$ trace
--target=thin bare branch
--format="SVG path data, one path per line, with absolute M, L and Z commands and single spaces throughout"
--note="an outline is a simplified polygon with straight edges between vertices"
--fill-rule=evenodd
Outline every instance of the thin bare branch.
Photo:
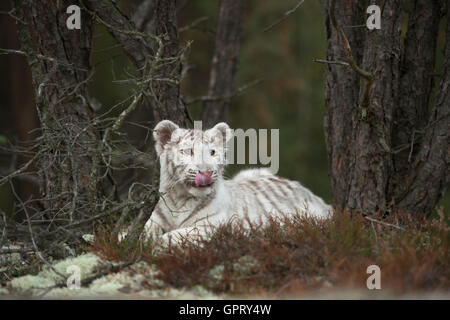
M 373 78 L 373 74 L 360 68 L 355 61 L 352 52 L 351 48 L 346 36 L 342 29 L 338 24 L 335 15 L 336 0 L 331 0 L 331 5 L 329 15 L 330 13 L 330 18 L 333 26 L 338 33 L 342 45 L 348 62 L 351 68 L 359 75 L 368 81 L 371 81 Z
M 365 216 L 365 220 L 366 219 L 374 223 L 382 224 L 382 225 L 395 228 L 400 230 L 405 231 L 405 229 L 399 226 L 395 225 L 385 222 L 371 218 L 372 217 Z
M 345 66 L 349 66 L 349 63 L 340 61 L 331 61 L 319 59 L 313 59 L 313 62 L 325 64 L 333 64 Z
M 287 19 L 290 15 L 294 14 L 297 10 L 304 2 L 304 0 L 301 0 L 291 9 L 285 12 L 282 17 L 264 29 L 263 32 L 264 33 L 270 30 L 274 27 L 282 22 Z

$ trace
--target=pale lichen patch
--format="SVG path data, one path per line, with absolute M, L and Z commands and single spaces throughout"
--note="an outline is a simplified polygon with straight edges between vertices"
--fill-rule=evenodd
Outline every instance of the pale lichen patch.
M 80 272 L 80 281 L 87 277 L 91 275 L 96 267 L 101 263 L 101 259 L 93 253 L 88 253 L 76 257 L 70 258 L 65 259 L 54 264 L 53 268 L 63 275 L 69 276 L 73 273 L 68 272 L 68 268 L 74 266 L 79 268 Z M 60 283 L 66 280 L 56 273 L 50 268 L 48 266 L 44 266 L 42 271 L 38 275 L 44 278 L 52 279 L 55 283 L 56 282 Z
M 43 277 L 39 275 L 28 275 L 12 279 L 9 283 L 11 293 L 19 294 L 23 294 L 29 292 L 33 293 L 36 290 L 41 290 L 48 287 L 53 286 L 57 283 L 52 279 Z
M 248 275 L 259 263 L 257 259 L 250 255 L 245 255 L 240 258 L 234 263 L 233 264 L 233 268 L 234 272 L 244 275 Z

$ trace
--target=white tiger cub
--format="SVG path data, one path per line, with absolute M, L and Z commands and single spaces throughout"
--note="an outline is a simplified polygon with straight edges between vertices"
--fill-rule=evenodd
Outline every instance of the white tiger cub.
M 194 239 L 199 236 L 203 237 L 217 225 L 228 222 L 233 218 L 241 218 L 254 223 L 263 223 L 270 216 L 278 216 L 299 213 L 306 213 L 310 216 L 326 218 L 332 209 L 324 201 L 299 183 L 275 176 L 265 169 L 244 170 L 230 180 L 223 179 L 225 153 L 224 142 L 232 137 L 229 126 L 225 123 L 220 123 L 211 129 L 205 131 L 179 128 L 174 122 L 163 120 L 157 124 L 153 133 L 156 151 L 160 159 L 160 198 L 145 226 L 143 238 L 153 237 L 167 244 L 169 241 L 178 242 L 185 238 Z

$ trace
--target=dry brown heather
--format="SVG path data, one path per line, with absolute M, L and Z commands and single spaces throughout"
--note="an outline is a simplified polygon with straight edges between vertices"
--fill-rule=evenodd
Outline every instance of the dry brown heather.
M 200 285 L 216 293 L 243 295 L 255 294 L 284 296 L 306 294 L 314 289 L 330 290 L 346 287 L 365 289 L 367 277 L 366 268 L 373 263 L 381 267 L 381 289 L 389 289 L 398 294 L 412 293 L 420 291 L 446 291 L 450 290 L 449 227 L 441 211 L 439 220 L 428 221 L 424 220 L 418 221 L 407 215 L 396 215 L 383 220 L 375 218 L 378 222 L 371 221 L 361 216 L 352 217 L 345 213 L 336 214 L 331 220 L 319 221 L 311 218 L 297 217 L 291 221 L 272 222 L 265 228 L 254 227 L 249 231 L 228 226 L 220 227 L 210 240 L 199 246 L 185 242 L 180 248 L 174 247 L 152 254 L 151 244 L 141 245 L 130 242 L 118 243 L 105 231 L 98 233 L 92 250 L 101 257 L 113 260 L 142 260 L 155 264 L 161 272 L 159 278 L 171 286 L 179 288 Z

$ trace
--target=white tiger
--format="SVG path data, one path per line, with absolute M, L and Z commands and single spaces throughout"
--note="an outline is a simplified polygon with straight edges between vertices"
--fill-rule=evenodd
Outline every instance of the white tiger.
M 228 222 L 233 218 L 240 218 L 253 223 L 264 223 L 270 215 L 276 216 L 305 213 L 311 216 L 326 218 L 331 211 L 331 207 L 320 198 L 296 181 L 291 181 L 274 175 L 265 169 L 256 169 L 244 170 L 230 180 L 223 179 L 225 153 L 224 142 L 232 137 L 229 126 L 225 123 L 220 123 L 206 131 L 180 128 L 172 121 L 164 120 L 157 124 L 153 133 L 156 151 L 160 159 L 160 198 L 150 218 L 145 225 L 144 238 L 158 238 L 164 243 L 171 241 L 177 242 L 186 237 L 193 239 L 199 236 L 204 236 L 217 225 Z

